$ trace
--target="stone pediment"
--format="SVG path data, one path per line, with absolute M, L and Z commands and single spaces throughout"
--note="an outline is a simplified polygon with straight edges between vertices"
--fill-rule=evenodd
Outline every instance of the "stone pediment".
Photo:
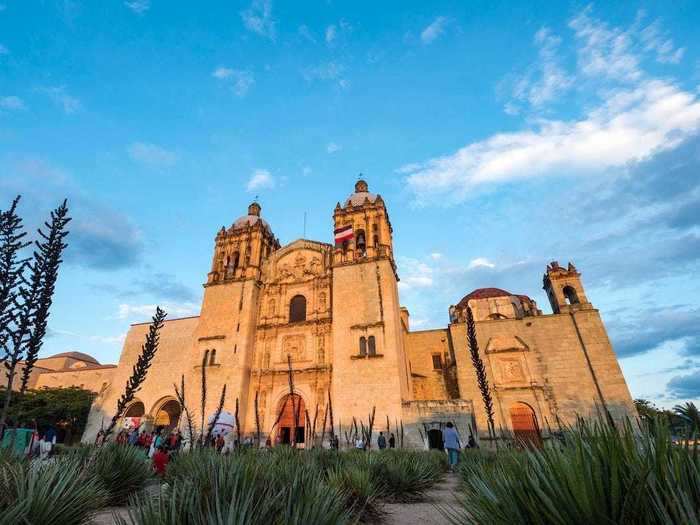
M 329 245 L 312 241 L 302 240 L 297 240 L 274 253 L 268 262 L 265 280 L 269 283 L 288 283 L 309 281 L 323 276 L 329 273 Z
M 485 352 L 487 353 L 529 351 L 529 347 L 526 343 L 516 336 L 493 336 L 488 341 Z

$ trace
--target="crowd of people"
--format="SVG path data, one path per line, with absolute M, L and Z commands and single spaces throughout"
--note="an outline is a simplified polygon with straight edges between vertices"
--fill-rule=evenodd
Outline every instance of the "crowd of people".
M 141 447 L 152 462 L 154 471 L 159 475 L 163 475 L 172 456 L 178 453 L 183 446 L 183 436 L 179 430 L 169 431 L 161 427 L 153 431 L 149 432 L 136 428 L 120 430 L 116 438 L 116 443 L 121 445 Z M 220 453 L 225 454 L 237 447 L 252 448 L 254 444 L 252 437 L 246 437 L 240 444 L 232 432 L 227 433 L 219 432 L 212 435 L 205 445 L 215 449 Z M 458 463 L 460 451 L 462 447 L 458 432 L 452 423 L 447 423 L 443 431 L 443 449 L 447 452 L 450 471 L 454 471 Z M 396 439 L 394 433 L 388 433 L 388 439 L 383 432 L 379 432 L 377 439 L 377 446 L 379 450 L 396 448 Z M 365 450 L 369 449 L 369 443 L 361 436 L 357 436 L 354 443 L 354 449 Z M 340 446 L 338 435 L 332 434 L 329 439 L 329 449 L 338 450 Z M 464 448 L 478 448 L 472 434 Z M 269 436 L 265 442 L 265 448 L 270 448 L 272 444 Z

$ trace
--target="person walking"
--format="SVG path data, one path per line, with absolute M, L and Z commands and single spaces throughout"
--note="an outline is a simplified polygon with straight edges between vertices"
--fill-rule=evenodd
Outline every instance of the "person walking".
M 389 439 L 389 448 L 393 449 L 394 447 L 395 449 L 395 437 L 393 433 L 391 433 Z
M 461 448 L 458 434 L 452 423 L 448 422 L 443 433 L 444 448 L 447 449 L 450 472 L 454 472 L 454 469 L 458 463 L 460 448 Z
M 386 439 L 381 431 L 377 440 L 378 447 L 381 451 L 382 450 L 386 448 Z

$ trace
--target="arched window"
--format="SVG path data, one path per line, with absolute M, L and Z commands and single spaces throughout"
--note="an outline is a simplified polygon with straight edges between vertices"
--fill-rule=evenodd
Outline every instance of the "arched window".
M 234 275 L 239 263 L 239 252 L 234 252 L 231 256 L 227 256 L 226 261 L 226 272 L 228 276 L 234 276 Z
M 367 341 L 368 349 L 368 355 L 371 356 L 375 356 L 376 354 L 375 336 L 369 336 Z
M 349 246 L 349 242 L 350 241 L 346 240 L 342 242 L 342 252 L 344 255 L 348 253 L 347 252 Z
M 289 321 L 290 323 L 306 321 L 306 298 L 302 295 L 296 295 L 290 300 Z
M 567 285 L 563 289 L 563 293 L 565 297 L 567 304 L 573 305 L 574 304 L 579 304 L 579 300 L 576 291 L 573 287 Z
M 367 354 L 367 342 L 366 337 L 362 336 L 359 341 L 359 355 L 364 356 L 368 355 Z
M 216 363 L 216 349 L 212 349 L 210 355 L 209 361 L 209 365 L 215 365 Z
M 364 255 L 366 251 L 366 238 L 364 230 L 358 230 L 356 234 L 356 244 L 357 248 L 361 255 Z
M 378 235 L 375 234 L 373 237 L 373 244 L 375 248 L 379 247 L 379 240 Z

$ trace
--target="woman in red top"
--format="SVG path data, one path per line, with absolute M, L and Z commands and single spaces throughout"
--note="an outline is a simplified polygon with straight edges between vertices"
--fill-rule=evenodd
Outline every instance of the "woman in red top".
M 169 457 L 167 453 L 166 454 L 165 449 L 162 445 L 154 454 L 152 460 L 153 469 L 157 475 L 163 477 L 165 474 L 166 468 L 169 461 Z

